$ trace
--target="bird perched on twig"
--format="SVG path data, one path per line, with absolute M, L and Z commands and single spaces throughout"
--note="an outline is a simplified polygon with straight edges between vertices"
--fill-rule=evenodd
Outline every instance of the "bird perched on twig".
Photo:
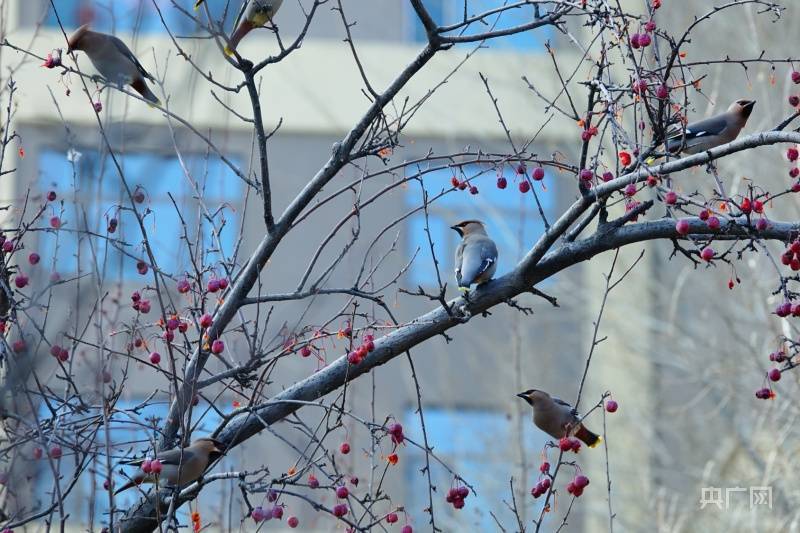
M 483 222 L 476 220 L 466 220 L 450 227 L 463 237 L 455 253 L 455 274 L 459 289 L 467 292 L 472 284 L 480 285 L 492 279 L 497 267 L 498 251 L 495 243 L 488 235 Z
M 225 53 L 231 56 L 241 40 L 251 31 L 256 28 L 263 26 L 268 22 L 270 23 L 280 7 L 283 0 L 248 0 L 242 15 L 237 21 L 235 25 L 235 29 L 231 36 L 229 43 L 225 48 Z
M 595 447 L 603 440 L 600 436 L 588 430 L 579 419 L 577 411 L 568 403 L 560 399 L 551 396 L 545 392 L 534 388 L 516 395 L 525 400 L 533 409 L 533 421 L 536 426 L 554 438 L 559 439 L 570 436 L 578 438 L 591 448 Z
M 161 468 L 161 472 L 153 472 L 152 461 L 145 459 L 140 459 L 123 462 L 123 464 L 140 466 L 127 483 L 115 491 L 116 494 L 135 486 L 145 483 L 155 483 L 158 478 L 160 484 L 172 486 L 184 486 L 200 478 L 211 463 L 224 453 L 224 444 L 212 438 L 201 438 L 192 442 L 190 446 L 182 449 L 176 448 L 159 453 L 156 457 Z
M 732 141 L 738 136 L 752 112 L 756 102 L 752 100 L 740 99 L 732 103 L 725 112 L 694 123 L 690 123 L 683 129 L 673 131 L 669 134 L 665 144 L 667 151 L 674 154 L 682 152 L 688 154 L 695 154 Z
M 117 37 L 89 30 L 89 25 L 85 24 L 77 29 L 70 37 L 68 43 L 68 53 L 77 50 L 84 51 L 96 69 L 108 82 L 120 86 L 128 84 L 145 99 L 152 104 L 160 104 L 159 100 L 146 84 L 145 79 L 156 81 L 144 68 L 125 43 Z

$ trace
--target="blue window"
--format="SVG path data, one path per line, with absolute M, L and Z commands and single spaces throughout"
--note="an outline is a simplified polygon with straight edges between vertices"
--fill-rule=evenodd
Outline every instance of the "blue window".
M 501 190 L 496 187 L 497 173 L 494 168 L 465 165 L 462 172 L 456 176 L 461 180 L 471 179 L 470 183 L 478 187 L 480 193 L 473 195 L 466 190 L 450 192 L 428 205 L 428 222 L 443 282 L 454 285 L 454 254 L 460 238 L 450 226 L 462 220 L 475 219 L 483 221 L 487 226 L 487 231 L 497 245 L 499 255 L 498 276 L 512 268 L 544 232 L 544 224 L 540 216 L 532 193 L 520 194 L 518 187 L 519 178 L 509 165 L 504 166 L 503 176 L 507 181 L 507 188 Z M 409 218 L 407 226 L 407 252 L 411 258 L 416 252 L 416 257 L 404 279 L 413 287 L 419 285 L 426 287 L 435 286 L 437 282 L 432 255 L 425 228 L 426 223 L 424 213 L 420 211 Z M 430 202 L 436 195 L 451 187 L 452 170 L 444 169 L 425 173 L 423 178 Z M 547 217 L 551 214 L 555 205 L 555 195 L 552 178 L 548 174 L 541 183 L 532 182 Z M 406 198 L 408 209 L 422 206 L 422 191 L 418 182 L 412 181 L 409 186 Z M 426 171 L 425 167 L 408 167 L 405 175 L 410 176 Z
M 144 399 L 140 398 L 135 400 L 119 400 L 107 424 L 113 468 L 113 485 L 120 488 L 130 479 L 120 471 L 130 476 L 136 468 L 119 464 L 123 458 L 141 457 L 148 453 L 152 456 L 152 443 L 158 438 L 153 428 L 163 425 L 169 409 L 168 402 L 154 402 L 134 411 Z M 108 522 L 109 501 L 104 486 L 107 469 L 106 462 L 105 429 L 101 427 L 91 443 L 81 442 L 82 448 L 97 451 L 97 459 L 83 471 L 77 484 L 65 500 L 65 509 L 71 516 L 70 520 L 87 525 L 92 517 L 95 524 Z M 49 505 L 54 488 L 52 471 L 44 458 L 34 462 L 36 469 L 36 496 L 39 500 L 33 502 L 33 507 Z M 210 434 L 221 421 L 220 416 L 206 404 L 202 402 L 191 412 L 195 427 L 191 438 L 198 438 Z M 203 490 L 199 499 L 209 508 L 223 505 L 222 493 L 227 489 L 226 482 L 216 481 Z M 74 463 L 69 449 L 62 446 L 64 456 L 60 464 L 61 485 L 62 491 L 74 473 Z M 131 488 L 117 495 L 114 499 L 118 509 L 126 509 L 139 500 L 141 494 L 137 489 Z M 184 524 L 189 523 L 189 506 L 184 506 L 178 513 L 178 518 Z M 40 420 L 48 420 L 52 415 L 49 409 L 43 406 L 39 410 Z M 91 415 L 100 418 L 100 413 L 94 412 L 75 415 L 81 421 Z M 63 418 L 74 416 L 66 413 L 58 413 L 60 423 L 69 422 Z M 204 514 L 206 522 L 214 514 L 207 510 Z M 225 509 L 219 508 L 220 517 Z M 222 471 L 219 465 L 216 470 Z
M 130 279 L 137 275 L 136 259 L 149 260 L 143 246 L 143 237 L 136 218 L 128 209 L 119 209 L 130 204 L 113 162 L 108 155 L 89 150 L 68 157 L 66 153 L 49 150 L 42 153 L 39 160 L 40 186 L 43 191 L 55 190 L 62 202 L 51 202 L 43 221 L 46 226 L 51 216 L 60 216 L 63 230 L 39 232 L 39 252 L 45 265 L 51 265 L 54 258 L 59 257 L 53 268 L 63 275 L 98 271 L 113 278 Z M 138 207 L 144 218 L 145 230 L 159 268 L 169 274 L 178 275 L 190 269 L 190 258 L 183 234 L 182 216 L 190 241 L 194 244 L 200 226 L 206 266 L 231 257 L 239 232 L 238 205 L 242 196 L 242 182 L 220 158 L 194 154 L 183 156 L 191 181 L 186 175 L 177 157 L 147 153 L 130 153 L 117 156 L 130 188 L 140 187 L 146 201 Z M 116 232 L 106 233 L 111 218 L 119 220 Z M 201 210 L 194 185 L 200 189 L 206 210 Z M 115 245 L 105 239 L 105 235 L 119 242 Z M 216 230 L 220 238 L 213 237 Z
M 437 525 L 445 531 L 494 531 L 499 529 L 489 512 L 494 513 L 507 530 L 514 530 L 516 519 L 503 502 L 511 502 L 509 481 L 513 475 L 515 489 L 522 490 L 527 497 L 516 503 L 527 508 L 527 517 L 537 517 L 543 503 L 543 498 L 534 501 L 533 508 L 529 507 L 533 499 L 527 494 L 538 479 L 542 450 L 550 437 L 532 427 L 526 414 L 521 434 L 527 466 L 528 480 L 520 480 L 518 436 L 515 422 L 505 413 L 495 411 L 435 408 L 425 408 L 424 413 L 429 446 L 440 459 L 476 489 L 477 495 L 470 493 L 464 509 L 457 511 L 443 501 L 453 482 L 453 475 L 432 459 L 431 464 L 431 481 L 438 488 L 434 494 L 436 509 Z M 408 489 L 405 502 L 407 511 L 411 513 L 415 529 L 424 529 L 430 516 L 422 510 L 429 506 L 428 491 L 419 488 L 427 482 L 424 451 L 408 444 L 404 450 L 404 471 Z M 403 424 L 406 435 L 420 445 L 424 442 L 418 415 L 414 410 L 407 410 Z M 551 464 L 558 456 L 551 450 Z
M 61 21 L 67 33 L 85 23 L 91 23 L 92 29 L 110 33 L 122 31 L 127 32 L 140 31 L 148 33 L 164 32 L 163 24 L 152 0 L 59 0 L 56 4 Z M 198 28 L 196 23 L 173 5 L 173 0 L 157 0 L 157 3 L 165 22 L 174 34 L 193 34 Z M 220 21 L 227 11 L 227 20 L 234 20 L 238 12 L 239 3 L 228 0 L 206 0 L 213 18 Z M 58 27 L 58 20 L 50 5 L 44 24 L 53 27 Z M 194 14 L 193 8 L 194 0 L 174 0 L 176 4 L 180 6 L 189 13 Z M 205 20 L 201 15 L 200 20 Z
M 531 22 L 535 15 L 533 5 L 527 5 L 490 16 L 484 19 L 489 25 L 481 23 L 474 23 L 466 30 L 465 35 L 510 28 Z M 553 36 L 552 28 L 548 26 L 495 39 L 491 41 L 490 46 L 499 48 L 534 51 L 542 49 L 545 41 Z M 425 6 L 436 23 L 440 25 L 449 25 L 458 23 L 464 19 L 464 6 L 465 0 L 425 0 Z M 467 0 L 467 16 L 471 17 L 502 6 L 506 3 L 500 0 Z M 410 21 L 410 36 L 412 40 L 424 43 L 427 39 L 425 30 L 409 3 L 408 8 L 408 17 Z

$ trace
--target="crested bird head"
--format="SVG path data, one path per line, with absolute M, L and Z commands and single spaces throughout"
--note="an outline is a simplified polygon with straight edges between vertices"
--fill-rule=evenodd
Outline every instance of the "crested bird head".
M 465 220 L 450 227 L 454 230 L 462 237 L 464 237 L 470 234 L 486 234 L 486 231 L 484 223 L 478 220 Z
M 517 394 L 517 396 L 523 399 L 530 405 L 533 407 L 535 407 L 537 401 L 545 400 L 549 398 L 549 394 L 543 391 L 535 389 L 529 389 L 525 391 Z
M 740 114 L 743 118 L 747 119 L 751 114 L 756 103 L 756 100 L 740 99 L 731 104 L 728 110 Z
M 84 37 L 88 34 L 89 30 L 89 25 L 88 23 L 81 26 L 69 37 L 68 43 L 67 54 L 75 50 L 84 50 Z

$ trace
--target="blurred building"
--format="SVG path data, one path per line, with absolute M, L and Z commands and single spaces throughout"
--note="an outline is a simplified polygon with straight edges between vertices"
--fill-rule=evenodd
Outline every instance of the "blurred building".
M 209 252 L 198 260 L 215 265 L 218 276 L 243 263 L 264 232 L 260 200 L 230 168 L 230 164 L 252 178 L 258 165 L 251 126 L 225 108 L 250 116 L 246 90 L 230 91 L 208 82 L 177 52 L 150 0 L 57 0 L 58 19 L 46 0 L 6 0 L 1 7 L 6 26 L 3 38 L 40 56 L 65 45 L 59 22 L 68 33 L 84 21 L 121 37 L 161 82 L 154 90 L 180 122 L 110 89 L 97 93 L 91 82 L 92 100 L 103 103 L 102 120 L 130 190 L 143 192 L 150 211 L 143 224 L 161 269 L 179 279 L 197 263 L 187 242 Z M 494 513 L 505 528 L 517 527 L 505 502 L 511 502 L 509 480 L 514 477 L 518 503 L 529 521 L 542 504 L 527 495 L 539 465 L 545 435 L 530 428 L 528 407 L 514 395 L 530 387 L 547 389 L 572 402 L 585 364 L 608 263 L 601 260 L 596 267 L 579 266 L 539 288 L 558 297 L 560 308 L 526 294 L 518 302 L 535 309 L 533 317 L 504 306 L 412 351 L 430 440 L 437 456 L 477 488 L 464 510 L 455 513 L 443 500 L 454 476 L 433 462 L 437 525 L 446 531 L 495 530 Z M 15 179 L 4 183 L 5 200 L 39 202 L 46 191 L 55 190 L 64 203 L 51 203 L 46 217 L 60 215 L 67 231 L 41 231 L 36 242 L 43 259 L 42 278 L 56 271 L 65 279 L 89 273 L 94 281 L 64 287 L 53 327 L 74 331 L 93 320 L 90 309 L 104 297 L 121 304 L 108 320 L 125 324 L 129 294 L 144 285 L 135 265 L 144 255 L 141 232 L 126 206 L 128 197 L 100 134 L 92 107 L 79 78 L 39 67 L 39 61 L 5 47 L 2 52 L 2 68 L 11 68 L 17 87 L 14 123 L 25 157 L 17 156 Z M 575 158 L 576 125 L 555 119 L 537 135 L 546 120 L 545 105 L 522 79 L 523 75 L 545 94 L 558 92 L 543 43 L 549 39 L 563 61 L 581 63 L 569 47 L 558 48 L 564 38 L 545 28 L 488 43 L 461 66 L 477 46 L 458 46 L 433 60 L 394 102 L 391 113 L 437 89 L 410 121 L 389 163 L 395 170 L 363 184 L 362 198 L 393 182 L 423 171 L 426 192 L 434 195 L 449 187 L 452 169 L 433 170 L 430 162 L 403 164 L 432 154 L 511 151 L 479 72 L 486 76 L 514 138 L 545 158 L 556 152 Z M 268 130 L 278 129 L 268 144 L 275 212 L 279 214 L 329 156 L 333 144 L 344 135 L 369 105 L 337 11 L 324 4 L 298 52 L 264 70 L 260 90 Z M 364 211 L 357 226 L 351 222 L 328 244 L 308 277 L 330 287 L 351 287 L 362 268 L 382 264 L 373 284 L 390 283 L 387 302 L 400 321 L 413 318 L 437 305 L 427 299 L 395 293 L 397 288 L 437 290 L 424 212 L 409 213 L 422 202 L 423 187 L 414 179 Z M 448 296 L 454 296 L 451 256 L 458 240 L 448 226 L 461 219 L 484 219 L 500 247 L 500 274 L 508 270 L 538 238 L 544 227 L 531 196 L 518 193 L 515 168 L 504 166 L 508 189 L 496 189 L 497 169 L 472 164 L 457 177 L 474 177 L 480 194 L 453 193 L 430 205 L 428 223 Z M 623 529 L 635 530 L 649 511 L 637 493 L 648 483 L 651 450 L 634 445 L 641 431 L 648 432 L 651 360 L 636 356 L 612 337 L 602 348 L 583 406 L 591 405 L 615 377 L 637 375 L 637 380 L 617 380 L 614 392 L 633 417 L 609 420 L 612 470 L 624 493 L 616 498 Z M 425 37 L 407 1 L 349 0 L 343 3 L 360 59 L 372 86 L 380 90 L 416 55 Z M 416 388 L 404 356 L 350 385 L 348 405 L 361 417 L 402 421 L 410 438 L 421 441 Z M 261 292 L 293 292 L 319 244 L 352 207 L 357 189 L 324 205 L 285 240 L 262 274 Z M 130 379 L 117 408 L 133 409 L 156 389 L 169 390 L 167 380 L 146 367 L 81 348 L 75 371 L 86 390 L 102 390 L 96 378 L 105 369 Z M 285 443 L 303 444 L 308 438 L 287 422 L 234 450 L 217 470 L 269 467 L 273 477 L 293 466 L 298 454 Z M 416 530 L 427 530 L 428 496 L 424 454 L 407 445 L 384 482 L 393 506 L 404 505 Z M 202 71 L 224 86 L 235 87 L 242 81 L 211 40 L 196 37 L 198 26 L 169 2 L 157 0 L 161 13 L 183 50 Z M 608 521 L 602 449 L 581 453 L 578 459 L 596 481 L 572 512 L 565 531 L 596 531 Z M 97 528 L 108 519 L 102 475 L 89 468 L 69 496 L 70 528 Z M 320 325 L 340 310 L 342 299 L 322 298 L 278 305 L 281 314 L 266 325 L 266 339 L 306 325 Z M 244 510 L 235 484 L 217 483 L 203 492 L 196 507 L 219 529 L 240 527 Z M 120 420 L 111 434 L 119 452 L 145 449 L 148 419 L 166 415 L 165 394 L 140 412 L 137 422 Z M 332 448 L 347 437 L 356 449 L 337 465 L 342 472 L 377 482 L 383 465 L 372 470 L 358 443 L 369 442 L 360 426 L 344 421 L 349 435 L 340 430 L 325 441 Z M 550 218 L 575 197 L 572 181 L 550 174 L 536 190 Z M 281 364 L 265 390 L 269 395 L 314 372 L 319 360 L 298 358 Z M 200 402 L 198 434 L 210 430 L 240 397 L 222 388 L 208 391 L 217 411 Z M 28 511 L 52 500 L 52 473 L 33 463 Z M 259 29 L 241 43 L 242 56 L 258 59 L 278 51 L 272 32 Z M 286 1 L 276 20 L 286 44 L 298 34 L 304 19 L 298 3 Z M 315 514 L 305 502 L 289 499 L 287 513 L 299 515 L 305 531 L 333 529 L 333 519 Z M 326 188 L 320 199 L 368 173 L 387 169 L 371 160 L 364 169 L 349 167 Z M 654 299 L 641 278 L 622 295 L 638 313 L 647 311 Z M 457 21 L 464 3 L 454 0 L 428 0 L 437 21 Z M 83 237 L 86 231 L 104 235 L 111 218 L 118 219 L 122 246 Z M 250 349 L 235 333 L 225 336 L 233 360 L 245 360 Z M 527 6 L 500 18 L 498 28 L 528 21 L 533 13 Z M 343 263 L 326 272 L 357 228 L 361 237 Z M 225 13 L 226 0 L 205 0 L 216 17 Z M 341 343 L 320 354 L 329 361 L 344 353 Z M 299 413 L 311 426 L 321 415 L 308 407 Z M 559 522 L 568 504 L 560 500 L 551 519 Z M 475 12 L 499 3 L 483 0 L 471 3 Z M 116 501 L 124 508 L 136 498 L 132 490 Z M 621 259 L 617 273 L 629 266 L 635 255 Z M 596 415 L 589 424 L 601 432 L 602 418 Z M 92 71 L 86 57 L 79 54 L 80 66 Z M 175 2 L 192 14 L 190 0 Z M 125 339 L 108 339 L 109 345 L 124 346 Z M 246 316 L 256 321 L 255 309 L 246 309 Z

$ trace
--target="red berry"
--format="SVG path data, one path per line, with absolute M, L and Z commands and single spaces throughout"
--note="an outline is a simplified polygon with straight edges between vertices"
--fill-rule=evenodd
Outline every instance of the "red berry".
M 199 320 L 199 323 L 202 328 L 208 328 L 212 325 L 213 321 L 211 315 L 206 313 L 201 316 Z
M 93 107 L 95 111 L 95 112 L 99 113 L 102 111 L 103 107 L 101 102 L 100 101 L 97 101 L 93 102 Z
M 655 176 L 651 175 L 647 177 L 646 182 L 647 186 L 652 188 L 658 185 L 658 178 Z
M 800 72 L 796 71 L 793 71 L 791 74 L 791 78 L 794 83 L 796 84 L 800 84 Z
M 207 288 L 208 292 L 214 293 L 220 290 L 220 287 L 219 280 L 215 278 L 212 279 L 207 282 Z
M 32 454 L 33 459 L 38 460 L 42 458 L 43 456 L 43 452 L 42 448 L 37 446 L 33 449 Z
M 228 287 L 229 283 L 227 279 L 228 278 L 220 278 L 218 284 L 219 282 L 219 287 L 221 290 L 225 290 Z
M 505 177 L 498 177 L 497 180 L 497 188 L 501 189 L 505 189 L 507 186 L 507 181 Z
M 136 266 L 137 270 L 140 275 L 144 275 L 147 274 L 149 268 L 147 264 L 143 261 L 139 260 L 141 261 L 138 261 Z
M 55 445 L 51 447 L 50 452 L 50 456 L 55 459 L 58 459 L 62 457 L 63 453 L 61 448 L 59 445 Z
M 797 107 L 800 103 L 800 96 L 795 95 L 791 95 L 788 99 L 789 104 L 793 107 Z
M 672 191 L 668 191 L 665 195 L 664 200 L 666 204 L 670 205 L 674 205 L 677 201 L 678 200 L 678 196 L 676 192 Z
M 149 357 L 151 363 L 155 365 L 159 364 L 161 360 L 161 355 L 157 352 L 152 352 Z
M 721 223 L 718 217 L 714 216 L 710 216 L 706 222 L 707 226 L 711 229 L 713 230 L 717 230 L 721 227 Z
M 477 187 L 473 185 L 469 187 L 469 190 L 470 194 L 475 195 L 479 194 L 477 193 L 479 192 Z
M 584 181 L 589 181 L 591 180 L 593 176 L 593 172 L 591 170 L 587 169 L 582 169 L 579 174 L 579 178 Z
M 211 349 L 212 353 L 213 353 L 217 355 L 222 354 L 225 348 L 224 343 L 221 339 L 220 339 L 215 339 L 212 343 Z
M 278 520 L 281 520 L 284 512 L 283 507 L 279 505 L 277 505 L 272 508 L 271 513 L 271 517 Z
M 396 513 L 392 512 L 393 513 L 389 513 L 386 517 L 386 521 L 391 524 L 396 523 L 399 519 L 398 515 Z
M 559 441 L 559 449 L 563 452 L 569 451 L 572 447 L 572 445 L 571 440 L 567 437 L 562 437 Z
M 55 229 L 59 229 L 61 226 L 61 220 L 58 216 L 54 216 L 52 217 L 51 217 L 49 222 L 51 227 Z
M 791 161 L 795 161 L 797 160 L 800 153 L 797 148 L 793 147 L 787 149 L 786 154 L 788 160 Z
M 350 453 L 350 446 L 347 442 L 343 442 L 340 446 L 340 452 L 345 455 Z
M 300 351 L 300 355 L 305 358 L 310 356 L 312 352 L 309 346 L 303 346 Z
M 177 318 L 173 317 L 168 319 L 166 323 L 166 327 L 170 330 L 175 330 L 179 327 L 180 323 L 180 322 Z
M 573 494 L 575 491 L 575 485 L 573 481 L 570 481 L 566 487 L 567 492 L 571 494 Z
M 549 478 L 544 478 L 538 482 L 537 486 L 539 486 L 541 491 L 543 492 L 547 491 L 550 487 L 551 486 L 551 482 Z
M 711 247 L 705 247 L 701 252 L 701 258 L 706 261 L 710 261 L 714 258 L 715 252 Z
M 541 167 L 535 167 L 532 173 L 532 177 L 535 181 L 539 181 L 543 180 L 545 176 L 545 172 L 543 168 Z
M 526 180 L 522 180 L 519 184 L 518 188 L 521 193 L 527 193 L 530 189 L 530 185 L 528 181 Z
M 571 439 L 571 449 L 574 453 L 578 453 L 581 447 L 581 442 L 577 439 Z
M 469 489 L 465 486 L 461 486 L 456 489 L 456 493 L 459 498 L 464 499 L 469 495 Z
M 451 179 L 451 183 L 453 187 L 459 187 L 460 183 L 460 182 L 457 177 L 453 176 Z
M 656 28 L 656 23 L 651 19 L 645 24 L 644 28 L 646 32 L 652 33 Z
M 634 49 L 638 49 L 640 46 L 640 36 L 638 33 L 634 33 L 634 34 L 630 36 L 629 43 L 630 41 L 630 46 Z
M 177 291 L 182 294 L 189 292 L 190 288 L 190 283 L 185 279 L 181 279 L 177 284 Z
M 147 473 L 151 473 L 151 466 L 152 460 L 148 459 L 145 459 L 140 466 L 140 467 L 144 473 L 149 474 Z
M 759 218 L 756 222 L 755 226 L 757 231 L 763 231 L 767 229 L 769 225 L 768 219 L 764 218 Z
M 581 140 L 584 142 L 586 142 L 590 140 L 592 136 L 592 134 L 587 130 L 583 130 L 581 134 Z
M 39 263 L 40 261 L 40 257 L 38 253 L 34 252 L 33 252 L 29 254 L 28 260 L 31 265 L 35 265 Z
M 14 249 L 15 244 L 13 240 L 4 240 L 2 246 L 2 250 L 7 253 L 11 253 Z
M 21 353 L 25 351 L 27 347 L 25 341 L 21 339 L 17 340 L 12 343 L 12 350 L 16 353 Z
M 333 512 L 334 516 L 339 517 L 345 516 L 348 512 L 348 508 L 346 504 L 338 504 L 333 507 Z
M 142 189 L 137 187 L 137 188 L 134 192 L 133 197 L 135 202 L 140 204 L 144 202 L 145 200 L 145 195 Z
M 614 177 L 612 173 L 610 172 L 606 172 L 602 174 L 602 179 L 604 182 L 608 182 L 611 181 Z
M 19 273 L 15 278 L 15 283 L 16 287 L 20 289 L 26 287 L 29 281 L 29 278 L 24 274 L 23 273 Z
M 618 408 L 618 404 L 616 401 L 612 400 L 608 400 L 606 403 L 606 408 L 607 412 L 612 413 L 616 412 Z
M 157 475 L 161 473 L 162 469 L 162 464 L 159 459 L 154 459 L 151 463 L 151 471 L 152 473 Z
M 540 472 L 544 473 L 548 473 L 550 468 L 550 466 L 549 462 L 545 461 L 540 466 Z
M 401 533 L 413 533 L 413 529 L 412 526 L 408 525 L 406 525 L 401 529 Z
M 573 482 L 576 488 L 583 488 L 589 485 L 589 478 L 583 475 L 579 475 L 574 478 Z
M 684 219 L 681 219 L 676 222 L 676 232 L 681 235 L 687 235 L 690 230 L 690 225 L 688 220 Z
M 639 37 L 639 43 L 642 48 L 646 47 L 650 45 L 652 41 L 650 35 L 646 34 L 640 34 Z
M 768 376 L 771 381 L 776 382 L 780 380 L 781 378 L 781 372 L 778 368 L 774 368 L 769 371 Z
M 533 498 L 537 498 L 542 495 L 542 492 L 538 484 L 531 489 L 530 493 Z
M 468 186 L 467 182 L 465 181 L 461 181 L 458 187 L 459 190 L 465 190 Z
M 349 492 L 346 486 L 338 486 L 336 490 L 336 494 L 338 498 L 343 499 L 347 498 L 349 496 Z
M 629 197 L 631 197 L 635 195 L 637 191 L 636 185 L 632 183 L 626 186 L 624 190 L 624 194 Z
M 299 519 L 295 516 L 290 516 L 287 520 L 287 525 L 291 528 L 296 528 L 299 524 Z
M 710 214 L 710 211 L 706 209 L 702 209 L 698 215 L 698 216 L 700 220 L 705 221 L 709 218 Z
M 47 200 L 53 202 L 51 201 L 55 201 L 57 197 L 57 195 L 55 191 L 52 190 L 47 193 Z
M 266 518 L 267 512 L 261 507 L 259 506 L 254 508 L 251 512 L 251 518 L 257 523 L 262 521 Z
M 800 168 L 796 167 L 793 167 L 789 172 L 789 176 L 792 178 L 797 178 L 799 175 L 800 177 Z

